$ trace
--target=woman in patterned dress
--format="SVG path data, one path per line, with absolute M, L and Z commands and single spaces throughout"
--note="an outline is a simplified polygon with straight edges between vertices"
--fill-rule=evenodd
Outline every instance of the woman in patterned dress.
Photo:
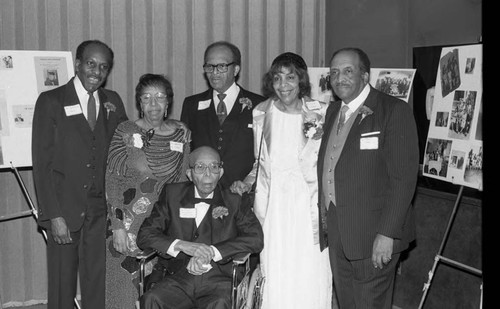
M 188 180 L 185 173 L 188 163 L 190 131 L 181 121 L 167 119 L 167 111 L 173 97 L 173 91 L 170 83 L 163 75 L 145 74 L 140 79 L 136 89 L 136 103 L 140 111 L 140 118 L 135 121 L 125 121 L 117 127 L 109 148 L 106 176 L 106 190 L 108 210 L 108 223 L 106 255 L 106 308 L 130 309 L 135 308 L 138 297 L 138 264 L 135 257 L 140 250 L 136 244 L 136 236 L 142 222 L 150 213 L 164 184 Z M 153 260 L 147 267 L 147 273 L 151 271 Z

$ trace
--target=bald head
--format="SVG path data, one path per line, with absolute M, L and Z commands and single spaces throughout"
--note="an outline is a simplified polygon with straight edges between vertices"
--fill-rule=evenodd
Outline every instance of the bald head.
M 202 146 L 195 149 L 195 150 L 190 153 L 189 160 L 189 165 L 192 166 L 201 158 L 207 158 L 212 160 L 210 161 L 220 161 L 220 156 L 218 152 L 214 149 L 208 146 Z
M 207 146 L 202 146 L 197 148 L 190 154 L 189 161 L 189 167 L 186 171 L 187 176 L 194 184 L 198 193 L 203 199 L 214 191 L 220 178 L 223 174 L 223 169 L 220 162 L 220 156 L 218 152 L 212 148 Z

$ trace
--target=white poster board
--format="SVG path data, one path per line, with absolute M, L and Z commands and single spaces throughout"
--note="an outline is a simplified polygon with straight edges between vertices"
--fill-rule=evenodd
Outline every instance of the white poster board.
M 31 156 L 31 143 L 32 123 L 35 103 L 40 93 L 64 85 L 74 76 L 74 69 L 71 51 L 32 51 L 0 50 L 0 168 L 10 168 L 11 164 L 15 167 L 28 167 L 32 165 Z
M 431 110 L 430 123 L 423 163 L 423 175 L 429 177 L 482 190 L 483 182 L 482 159 L 483 155 L 482 138 L 482 44 L 470 45 L 442 48 Z

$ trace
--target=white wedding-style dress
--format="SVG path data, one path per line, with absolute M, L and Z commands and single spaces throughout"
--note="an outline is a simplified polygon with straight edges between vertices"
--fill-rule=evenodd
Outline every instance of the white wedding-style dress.
M 264 248 L 260 256 L 261 267 L 265 278 L 262 309 L 324 309 L 331 308 L 332 288 L 332 276 L 330 268 L 328 248 L 320 252 L 319 244 L 314 244 L 312 220 L 318 220 L 317 216 L 311 215 L 311 207 L 318 207 L 313 205 L 310 192 L 299 165 L 299 155 L 304 143 L 303 131 L 303 119 L 301 114 L 287 114 L 274 107 L 273 114 L 271 139 L 272 143 L 270 157 L 271 172 L 269 202 L 263 226 L 264 236 Z M 317 157 L 313 158 L 303 158 L 317 161 Z

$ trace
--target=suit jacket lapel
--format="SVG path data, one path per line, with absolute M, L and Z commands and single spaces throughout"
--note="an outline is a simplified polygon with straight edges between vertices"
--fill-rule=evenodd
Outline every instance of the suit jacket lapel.
M 108 115 L 107 110 L 104 105 L 108 100 L 106 95 L 100 88 L 98 91 L 99 101 L 100 103 L 99 112 L 96 125 L 103 125 L 104 129 L 105 136 L 108 136 Z
M 350 116 L 352 117 L 356 117 L 349 132 L 345 142 L 344 149 L 353 143 L 358 143 L 359 138 L 360 134 L 361 124 L 366 124 L 370 119 L 365 119 L 361 122 L 362 115 L 358 113 L 355 115 Z M 370 92 L 363 105 L 368 107 L 375 112 L 377 103 L 376 96 L 376 92 L 371 88 Z M 359 145 L 355 146 L 359 148 Z
M 192 185 L 185 191 L 185 195 L 181 198 L 180 205 L 181 208 L 195 208 L 194 203 L 194 184 L 190 184 Z M 189 220 L 185 220 L 183 223 L 183 227 L 184 233 L 185 235 L 189 235 L 190 239 L 193 239 L 194 234 L 196 231 L 196 225 L 195 218 Z

